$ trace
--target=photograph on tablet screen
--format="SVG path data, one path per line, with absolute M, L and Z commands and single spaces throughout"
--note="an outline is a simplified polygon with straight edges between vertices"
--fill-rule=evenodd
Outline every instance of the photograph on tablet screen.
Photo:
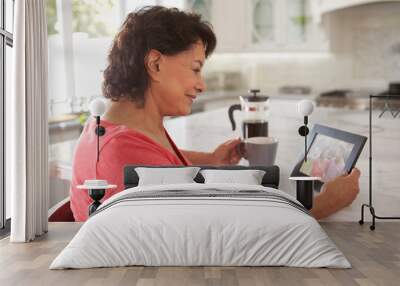
M 345 166 L 346 162 L 350 155 L 354 146 L 354 144 L 327 136 L 321 134 L 317 134 L 308 152 L 307 158 L 307 162 L 303 162 L 299 171 L 304 174 L 314 177 L 321 177 L 323 182 L 329 182 L 338 176 L 346 173 Z

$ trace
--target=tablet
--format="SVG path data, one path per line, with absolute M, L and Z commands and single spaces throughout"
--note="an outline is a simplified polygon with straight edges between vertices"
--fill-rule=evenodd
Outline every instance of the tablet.
M 315 124 L 310 134 L 307 139 L 309 143 L 307 147 L 307 161 L 304 161 L 304 153 L 300 158 L 302 159 L 296 164 L 290 176 L 303 176 L 320 177 L 321 181 L 315 182 L 315 188 L 319 191 L 323 183 L 328 182 L 341 175 L 349 173 L 355 165 L 362 150 L 366 142 L 367 137 L 337 129 L 322 125 Z

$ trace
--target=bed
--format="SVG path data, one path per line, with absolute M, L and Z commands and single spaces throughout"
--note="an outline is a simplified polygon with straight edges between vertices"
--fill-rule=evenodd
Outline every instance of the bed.
M 295 198 L 278 189 L 279 181 L 279 168 L 275 166 L 271 167 L 212 167 L 200 166 L 201 170 L 210 169 L 238 170 L 261 169 L 265 171 L 260 185 L 231 183 L 207 183 L 199 172 L 194 179 L 193 183 L 138 185 L 139 177 L 136 171 L 138 166 L 126 166 L 124 180 L 126 189 L 105 201 L 81 228 L 72 240 L 50 265 L 50 269 L 113 267 L 136 265 L 153 266 L 276 266 L 309 267 L 350 268 L 350 264 L 343 254 L 330 239 L 319 224 Z

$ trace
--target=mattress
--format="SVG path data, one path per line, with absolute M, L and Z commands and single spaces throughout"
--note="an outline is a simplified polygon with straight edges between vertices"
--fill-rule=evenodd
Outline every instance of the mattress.
M 114 267 L 138 265 L 151 266 L 276 266 L 311 267 L 350 268 L 350 264 L 343 254 L 330 239 L 320 225 L 296 199 L 282 191 L 267 187 L 255 185 L 229 184 L 207 184 L 191 183 L 185 184 L 142 186 L 131 188 L 117 194 L 105 201 L 93 215 L 82 226 L 75 236 L 50 265 L 51 269 L 106 267 Z

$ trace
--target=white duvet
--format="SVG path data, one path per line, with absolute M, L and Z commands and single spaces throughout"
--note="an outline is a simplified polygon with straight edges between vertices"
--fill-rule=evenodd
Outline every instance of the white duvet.
M 101 205 L 97 213 L 86 222 L 72 240 L 51 264 L 50 269 L 108 267 L 135 265 L 156 266 L 204 266 L 208 265 L 221 266 L 280 266 L 350 268 L 350 264 L 341 252 L 330 239 L 314 218 L 299 208 L 272 197 L 276 195 L 288 199 L 294 203 L 299 204 L 293 197 L 281 191 L 261 186 L 232 184 L 197 184 L 193 183 L 158 186 L 145 186 L 128 189 L 110 198 Z M 123 199 L 141 192 L 158 191 L 162 193 L 169 190 L 194 191 L 206 193 L 211 190 L 236 192 L 249 190 L 264 191 L 271 195 L 272 199 L 230 196 L 226 197 L 200 197 L 182 196 L 153 198 Z

